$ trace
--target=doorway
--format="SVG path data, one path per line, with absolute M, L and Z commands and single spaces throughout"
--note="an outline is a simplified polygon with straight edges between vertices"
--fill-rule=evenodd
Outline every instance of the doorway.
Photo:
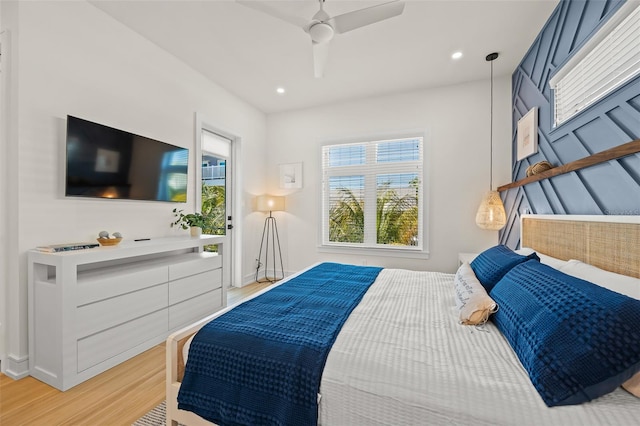
M 227 231 L 232 230 L 231 199 L 230 182 L 229 178 L 231 170 L 231 140 L 205 129 L 201 129 L 201 198 L 199 207 L 202 213 L 210 217 L 205 233 L 213 235 L 227 235 Z
M 234 256 L 234 192 L 234 169 L 233 164 L 234 152 L 238 138 L 221 131 L 201 120 L 197 120 L 198 124 L 196 129 L 198 136 L 196 146 L 196 164 L 198 165 L 196 175 L 196 209 L 208 217 L 207 223 L 203 229 L 205 234 L 226 236 L 223 246 L 223 285 L 228 288 L 232 285 L 235 267 Z M 218 246 L 206 246 L 207 251 L 218 251 Z

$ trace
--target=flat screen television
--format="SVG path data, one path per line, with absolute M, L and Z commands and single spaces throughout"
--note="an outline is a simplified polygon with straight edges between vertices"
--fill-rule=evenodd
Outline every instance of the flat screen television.
M 67 120 L 66 147 L 66 174 L 65 195 L 69 197 L 81 197 L 179 202 L 186 202 L 188 167 L 188 149 L 180 147 L 68 115 Z

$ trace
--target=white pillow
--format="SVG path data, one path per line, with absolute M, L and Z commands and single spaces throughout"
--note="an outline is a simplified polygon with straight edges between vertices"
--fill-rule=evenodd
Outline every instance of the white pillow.
M 560 271 L 569 275 L 591 282 L 600 286 L 624 295 L 640 300 L 640 279 L 607 271 L 580 261 L 572 259 L 568 261 L 565 265 L 560 268 Z
M 456 306 L 459 311 L 459 320 L 461 324 L 468 325 L 473 325 L 482 324 L 486 322 L 491 314 L 497 311 L 497 304 L 490 298 L 485 289 L 477 278 L 469 263 L 464 262 L 459 268 L 454 277 L 455 294 Z
M 568 262 L 563 260 L 538 252 L 536 253 L 540 259 L 540 262 L 555 269 L 559 269 Z M 521 255 L 527 256 L 536 251 L 530 248 L 524 247 L 520 249 L 514 251 Z

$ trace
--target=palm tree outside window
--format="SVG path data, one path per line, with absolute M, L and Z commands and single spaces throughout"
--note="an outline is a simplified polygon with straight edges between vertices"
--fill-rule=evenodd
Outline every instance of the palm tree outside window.
M 423 221 L 423 137 L 407 138 L 323 146 L 323 219 L 322 224 L 323 246 L 422 250 L 424 238 Z

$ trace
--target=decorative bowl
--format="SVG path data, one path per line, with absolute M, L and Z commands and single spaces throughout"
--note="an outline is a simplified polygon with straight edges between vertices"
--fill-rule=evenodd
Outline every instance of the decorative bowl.
M 120 243 L 123 238 L 97 238 L 97 240 L 101 246 L 114 246 Z

